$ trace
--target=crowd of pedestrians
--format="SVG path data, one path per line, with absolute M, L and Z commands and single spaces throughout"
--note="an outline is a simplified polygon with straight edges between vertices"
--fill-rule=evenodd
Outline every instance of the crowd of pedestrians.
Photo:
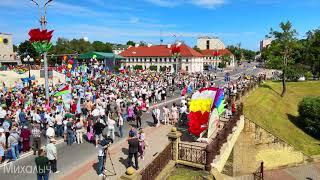
M 142 128 L 142 117 L 144 112 L 151 113 L 155 128 L 161 123 L 186 126 L 188 110 L 187 98 L 183 99 L 180 104 L 174 104 L 171 108 L 167 105 L 161 108 L 154 104 L 165 101 L 170 97 L 179 97 L 182 89 L 186 88 L 189 93 L 202 87 L 216 86 L 213 82 L 216 78 L 216 74 L 204 74 L 200 73 L 171 75 L 164 72 L 160 73 L 147 71 L 143 72 L 132 72 L 121 74 L 104 73 L 103 68 L 98 67 L 90 68 L 80 65 L 67 80 L 66 84 L 50 85 L 50 99 L 45 99 L 45 86 L 35 84 L 30 88 L 17 83 L 14 87 L 7 87 L 4 82 L 0 91 L 0 162 L 13 161 L 19 159 L 21 153 L 32 150 L 34 155 L 38 154 L 37 161 L 44 166 L 44 155 L 48 160 L 48 165 L 53 173 L 58 171 L 57 165 L 58 153 L 55 145 L 56 141 L 62 139 L 71 147 L 74 143 L 80 144 L 84 142 L 84 138 L 95 145 L 98 149 L 98 157 L 104 157 L 100 143 L 107 137 L 115 141 L 115 132 L 119 133 L 119 139 L 128 135 L 123 131 L 126 122 L 133 123 L 137 126 L 129 131 L 129 159 L 128 166 L 132 165 L 131 158 L 135 157 L 135 166 L 138 170 L 138 157 L 144 159 L 146 143 L 146 138 Z M 241 77 L 237 82 L 224 85 L 226 93 L 234 93 L 249 81 Z M 59 96 L 54 95 L 62 89 L 69 93 Z M 101 164 L 99 173 L 101 175 L 103 164 Z M 44 150 L 41 146 L 45 145 Z

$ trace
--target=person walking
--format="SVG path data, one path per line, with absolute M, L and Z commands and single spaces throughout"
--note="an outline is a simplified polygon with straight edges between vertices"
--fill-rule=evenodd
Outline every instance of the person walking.
M 40 150 L 41 144 L 41 135 L 40 124 L 36 123 L 31 131 L 33 141 L 32 146 L 32 147 L 34 153 L 32 154 L 36 155 L 36 152 Z
M 23 152 L 28 152 L 30 149 L 30 139 L 31 133 L 27 126 L 24 126 L 22 130 L 21 131 L 20 137 L 21 137 L 23 149 Z
M 170 111 L 167 106 L 167 105 L 163 107 L 163 112 L 164 110 L 163 114 L 164 118 L 164 124 L 167 125 L 165 124 L 169 123 L 169 119 Z
M 135 169 L 137 170 L 139 169 L 138 160 L 139 143 L 139 139 L 136 137 L 135 137 L 133 133 L 129 133 L 129 137 L 128 142 L 129 146 L 128 151 L 129 155 L 128 156 L 128 167 L 131 167 L 133 164 L 132 159 L 134 155 L 135 161 Z
M 108 115 L 108 121 L 107 123 L 108 127 L 108 131 L 107 136 L 110 137 L 111 137 L 111 138 L 114 142 L 115 137 L 114 132 L 115 134 L 115 126 L 114 128 L 115 124 L 115 120 L 112 119 L 112 117 L 109 117 L 113 115 L 113 112 L 110 116 L 110 112 Z
M 138 136 L 139 142 L 139 155 L 142 160 L 144 160 L 145 150 L 145 134 L 143 130 L 144 129 L 140 129 Z
M 4 156 L 5 148 L 6 150 L 5 144 L 6 140 L 4 132 L 5 132 L 3 128 L 0 128 L 0 165 L 2 162 L 2 160 Z
M 140 128 L 142 124 L 141 121 L 142 111 L 138 106 L 137 104 L 135 107 L 136 122 L 137 129 L 138 128 Z
M 104 171 L 106 156 L 105 151 L 108 146 L 109 145 L 103 146 L 102 147 L 101 142 L 99 139 L 98 142 L 97 148 L 98 152 L 98 167 L 97 172 L 99 176 L 104 176 L 103 171 Z
M 35 158 L 35 162 L 37 170 L 37 180 L 49 180 L 49 173 L 50 169 L 49 164 L 49 159 L 45 156 L 45 152 L 42 148 L 41 150 L 40 148 L 38 157 Z
M 19 134 L 16 131 L 16 127 L 13 127 L 10 134 L 8 138 L 8 148 L 9 146 L 11 150 L 12 160 L 15 161 L 19 158 L 19 150 L 18 146 L 20 138 Z
M 54 138 L 51 138 L 49 144 L 46 145 L 47 158 L 48 158 L 50 165 L 50 169 L 52 172 L 53 173 L 58 173 L 61 171 L 57 171 L 57 150 L 55 145 L 56 141 Z
M 121 113 L 119 111 L 118 116 L 118 121 L 119 133 L 121 139 L 123 136 L 123 129 L 124 121 Z
M 78 119 L 75 126 L 76 130 L 77 143 L 79 143 L 77 144 L 83 143 L 83 121 L 82 123 L 80 119 Z

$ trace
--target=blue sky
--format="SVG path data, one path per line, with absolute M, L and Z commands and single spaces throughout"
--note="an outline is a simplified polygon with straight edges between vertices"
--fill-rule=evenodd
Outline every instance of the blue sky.
M 254 50 L 258 49 L 260 40 L 264 38 L 269 31 L 271 27 L 276 28 L 280 22 L 290 20 L 298 32 L 300 37 L 303 37 L 308 30 L 314 29 L 320 27 L 320 0 L 201 0 L 53 0 L 52 6 L 49 6 L 47 15 L 48 25 L 48 29 L 54 29 L 54 41 L 57 37 L 74 38 L 79 38 L 88 37 L 90 41 L 99 40 L 105 42 L 124 43 L 129 40 L 140 41 L 144 41 L 148 43 L 156 44 L 160 44 L 160 32 L 162 32 L 164 43 L 171 43 L 176 40 L 184 40 L 188 45 L 193 46 L 196 44 L 196 37 L 203 35 L 218 36 L 228 45 L 241 43 L 243 47 Z M 0 32 L 11 33 L 14 35 L 15 45 L 28 38 L 28 30 L 32 28 L 39 27 L 39 12 L 35 5 L 28 0 L 0 0 Z M 43 0 L 34 0 L 42 2 Z

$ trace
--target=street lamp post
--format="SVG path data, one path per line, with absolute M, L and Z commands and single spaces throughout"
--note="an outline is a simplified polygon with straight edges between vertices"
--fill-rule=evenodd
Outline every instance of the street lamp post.
M 41 14 L 40 20 L 41 28 L 42 30 L 46 30 L 46 25 L 47 23 L 46 18 L 47 8 L 49 5 L 53 0 L 47 0 L 43 7 L 39 7 L 41 6 L 34 0 L 30 0 L 37 5 L 40 11 L 40 16 Z M 47 56 L 47 52 L 44 52 L 43 55 L 44 65 L 45 83 L 45 91 L 46 99 L 49 100 L 49 90 L 48 73 L 48 65 Z
M 31 72 L 30 74 L 31 69 L 31 65 L 34 61 L 34 59 L 29 56 L 28 54 L 27 57 L 26 57 L 22 60 L 27 64 L 29 65 L 29 81 L 28 79 L 29 85 L 29 90 L 31 87 Z

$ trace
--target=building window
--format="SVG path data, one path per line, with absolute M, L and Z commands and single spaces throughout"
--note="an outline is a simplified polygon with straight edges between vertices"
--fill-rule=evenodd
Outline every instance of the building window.
M 152 62 L 152 58 L 150 58 L 150 62 Z
M 186 66 L 186 70 L 188 73 L 188 66 Z
M 209 49 L 210 49 L 210 41 L 208 39 L 206 42 L 206 48 Z
M 186 62 L 188 62 L 188 59 L 186 59 Z
M 177 60 L 178 59 L 174 58 L 174 62 L 177 62 Z
M 144 62 L 147 62 L 147 60 L 148 59 L 144 58 Z
M 155 58 L 155 62 L 158 62 L 158 58 Z

